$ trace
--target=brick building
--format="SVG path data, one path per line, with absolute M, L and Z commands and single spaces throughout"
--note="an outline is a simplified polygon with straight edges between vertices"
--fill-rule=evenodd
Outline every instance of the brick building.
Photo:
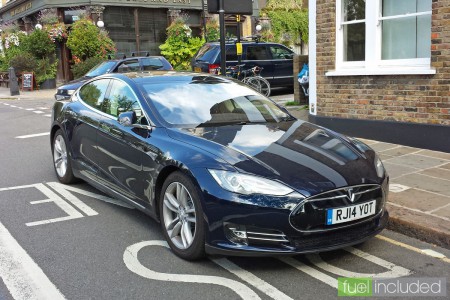
M 450 0 L 318 0 L 309 2 L 310 18 L 310 119 L 314 122 L 347 134 L 439 150 L 450 151 Z

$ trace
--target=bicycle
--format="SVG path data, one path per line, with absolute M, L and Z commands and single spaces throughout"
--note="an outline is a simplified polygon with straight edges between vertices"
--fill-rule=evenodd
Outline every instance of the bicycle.
M 263 78 L 260 74 L 263 69 L 262 67 L 257 66 L 247 69 L 242 69 L 246 64 L 240 64 L 242 65 L 231 66 L 226 68 L 225 76 L 237 79 L 248 85 L 250 87 L 260 93 L 268 97 L 271 91 L 270 84 L 267 80 Z M 219 67 L 215 74 L 221 75 Z

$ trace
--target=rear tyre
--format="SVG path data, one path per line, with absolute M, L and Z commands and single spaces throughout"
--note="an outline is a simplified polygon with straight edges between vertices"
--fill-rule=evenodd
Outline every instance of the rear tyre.
M 205 256 L 205 227 L 203 219 L 203 213 L 200 201 L 198 190 L 189 177 L 180 172 L 173 172 L 166 180 L 163 185 L 159 203 L 159 209 L 161 221 L 161 225 L 165 238 L 173 252 L 178 256 L 187 260 L 196 260 Z
M 54 166 L 57 177 L 60 182 L 66 184 L 74 183 L 78 180 L 73 174 L 73 172 L 70 159 L 65 136 L 62 130 L 60 128 L 55 134 L 53 139 L 52 146 L 52 150 Z
M 262 94 L 266 96 L 270 96 L 271 91 L 270 84 L 267 80 L 262 77 L 258 76 L 254 77 L 248 77 L 244 78 L 243 82 L 255 90 Z

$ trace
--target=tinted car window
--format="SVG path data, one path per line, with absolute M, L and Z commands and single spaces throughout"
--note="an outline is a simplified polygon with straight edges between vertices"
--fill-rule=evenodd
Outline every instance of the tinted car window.
M 271 53 L 273 58 L 276 59 L 292 59 L 293 57 L 293 53 L 287 49 L 280 46 L 279 46 L 274 45 L 269 47 Z
M 248 45 L 246 51 L 246 59 L 249 60 L 266 60 L 270 59 L 270 58 L 267 52 L 266 47 L 265 45 Z
M 161 60 L 157 58 L 142 58 L 141 60 L 143 65 L 143 69 L 144 71 L 157 70 L 163 68 L 163 64 Z
M 138 58 L 133 60 L 129 60 L 122 62 L 118 67 L 116 71 L 121 73 L 133 71 L 139 71 L 140 69 Z
M 215 50 L 219 47 L 212 45 L 204 45 L 199 51 L 194 59 L 204 61 L 213 62 L 218 52 Z
M 90 83 L 84 86 L 80 90 L 79 95 L 81 99 L 87 104 L 97 109 L 102 109 L 102 105 L 104 97 L 110 81 L 110 79 L 100 79 L 102 80 L 97 80 Z
M 236 61 L 238 60 L 237 51 L 235 46 L 234 46 L 227 48 L 226 53 L 226 61 Z
M 115 66 L 116 62 L 112 61 L 108 61 L 100 63 L 90 70 L 85 76 L 94 77 L 102 75 L 107 73 Z
M 143 86 L 150 98 L 160 116 L 168 123 L 173 126 L 186 127 L 192 127 L 205 126 L 217 124 L 225 124 L 256 123 L 277 122 L 289 116 L 276 106 L 273 102 L 244 85 L 239 84 L 221 83 L 217 81 L 213 84 L 205 82 L 193 81 L 194 84 L 183 82 L 170 82 L 170 84 L 144 84 Z M 202 95 L 201 99 L 197 95 Z
M 125 83 L 121 81 L 117 80 L 113 80 L 111 89 L 108 98 L 104 100 L 104 104 L 102 106 L 102 111 L 108 114 L 116 117 L 122 112 L 131 111 L 134 107 L 139 106 L 137 100 L 130 87 Z

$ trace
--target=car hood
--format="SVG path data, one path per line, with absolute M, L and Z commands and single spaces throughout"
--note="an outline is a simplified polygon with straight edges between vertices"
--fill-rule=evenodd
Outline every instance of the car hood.
M 304 121 L 297 121 L 267 124 L 234 125 L 215 127 L 204 127 L 192 129 L 169 129 L 169 135 L 174 138 L 199 147 L 212 153 L 229 163 L 241 172 L 250 173 L 282 181 L 304 195 L 308 196 L 336 188 L 352 185 L 375 183 L 381 183 L 382 179 L 377 176 L 375 165 L 375 152 L 363 143 L 352 141 L 345 137 L 334 132 Z
M 75 90 L 80 87 L 83 83 L 92 78 L 92 77 L 87 76 L 83 76 L 66 84 L 57 88 L 60 90 Z

